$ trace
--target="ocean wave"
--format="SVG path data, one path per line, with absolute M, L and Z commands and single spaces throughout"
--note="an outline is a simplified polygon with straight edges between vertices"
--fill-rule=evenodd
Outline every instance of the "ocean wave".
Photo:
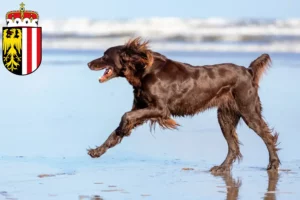
M 264 44 L 232 44 L 210 43 L 188 43 L 166 42 L 151 42 L 150 46 L 153 50 L 160 51 L 162 50 L 167 51 L 199 51 L 232 52 L 283 52 L 300 53 L 300 43 L 282 42 L 275 42 Z M 54 41 L 49 41 L 45 40 L 43 43 L 43 47 L 47 49 L 69 49 L 92 50 L 103 50 L 116 45 L 124 44 L 128 40 L 124 39 L 109 39 L 105 40 L 95 39 L 69 39 Z
M 150 18 L 148 19 L 114 20 L 69 19 L 63 20 L 53 20 L 41 19 L 39 24 L 43 27 L 43 47 L 50 48 L 61 48 L 72 49 L 76 48 L 83 49 L 103 49 L 110 46 L 122 44 L 130 38 L 139 36 L 152 42 L 153 47 L 160 49 L 173 50 L 197 50 L 201 51 L 205 50 L 220 51 L 259 51 L 263 50 L 285 52 L 300 52 L 300 19 L 272 20 L 230 20 L 218 18 L 198 19 L 164 18 Z M 4 20 L 0 21 L 4 25 Z

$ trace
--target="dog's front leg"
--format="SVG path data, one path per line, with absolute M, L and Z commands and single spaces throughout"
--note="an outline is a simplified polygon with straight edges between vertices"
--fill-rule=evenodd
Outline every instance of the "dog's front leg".
M 123 137 L 120 136 L 116 134 L 116 130 L 114 131 L 113 131 L 104 143 L 100 146 L 94 149 L 90 149 L 88 150 L 88 154 L 93 158 L 99 157 L 103 154 L 110 148 L 121 142 L 121 141 Z
M 111 134 L 103 144 L 97 148 L 88 150 L 88 154 L 92 157 L 94 158 L 99 157 L 105 153 L 108 149 L 113 147 L 119 143 L 120 143 L 124 136 L 129 136 L 132 130 L 133 129 L 137 126 L 142 124 L 149 119 L 158 118 L 163 118 L 165 114 L 162 109 L 154 109 L 147 108 L 143 109 L 135 110 L 125 113 L 123 116 L 119 125 L 117 129 L 111 133 Z

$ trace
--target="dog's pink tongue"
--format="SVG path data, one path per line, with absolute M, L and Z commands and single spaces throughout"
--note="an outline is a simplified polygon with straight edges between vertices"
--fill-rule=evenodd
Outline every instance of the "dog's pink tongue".
M 105 82 L 108 78 L 110 75 L 111 77 L 112 71 L 113 70 L 107 69 L 106 69 L 103 75 L 101 75 L 103 76 L 99 78 L 99 82 L 101 83 Z
M 106 78 L 107 79 L 105 75 L 103 75 L 103 76 L 99 78 L 99 82 L 101 83 L 105 82 Z

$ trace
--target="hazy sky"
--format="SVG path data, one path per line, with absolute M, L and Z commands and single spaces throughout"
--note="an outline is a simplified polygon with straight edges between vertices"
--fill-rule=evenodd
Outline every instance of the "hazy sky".
M 23 0 L 26 5 L 26 9 L 38 11 L 40 15 L 40 19 L 59 19 L 71 17 L 83 17 L 97 19 L 123 19 L 143 17 L 182 17 L 186 18 L 195 17 L 204 18 L 213 17 L 236 18 L 275 18 L 279 19 L 288 18 L 300 18 L 300 0 L 203 0 L 145 0 L 63 0 L 50 0 L 46 1 L 42 0 Z M 1 4 L 0 9 L 0 14 L 5 20 L 5 13 L 10 10 L 19 9 L 20 0 L 11 0 Z

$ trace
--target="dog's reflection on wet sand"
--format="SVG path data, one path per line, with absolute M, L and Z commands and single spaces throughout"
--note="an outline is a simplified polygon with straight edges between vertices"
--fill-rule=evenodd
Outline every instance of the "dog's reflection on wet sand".
M 216 177 L 222 177 L 226 185 L 227 191 L 226 196 L 226 200 L 235 200 L 239 199 L 239 190 L 242 184 L 242 180 L 233 178 L 231 173 L 230 172 L 228 173 L 211 173 Z M 272 172 L 268 171 L 268 185 L 267 190 L 264 196 L 264 200 L 276 200 L 276 189 L 279 178 L 279 176 L 278 172 Z
M 239 191 L 239 189 L 242 184 L 242 183 L 240 179 L 237 179 L 237 180 L 233 178 L 230 172 L 226 173 L 211 173 L 216 177 L 222 177 L 226 185 L 227 190 L 226 197 L 227 200 L 234 200 L 238 199 Z
M 277 185 L 279 179 L 279 175 L 278 172 L 274 172 L 268 171 L 268 184 L 267 193 L 266 191 L 264 199 L 267 200 L 274 200 L 276 199 L 276 195 Z

